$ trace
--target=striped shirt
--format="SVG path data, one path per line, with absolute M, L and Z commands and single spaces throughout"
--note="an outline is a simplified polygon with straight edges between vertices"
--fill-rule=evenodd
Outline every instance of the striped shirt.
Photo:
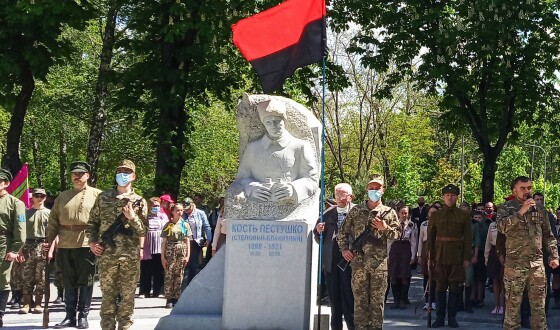
M 162 241 L 161 234 L 163 228 L 168 221 L 169 221 L 167 216 L 164 212 L 160 212 L 156 214 L 151 214 L 147 216 L 148 222 L 148 229 L 146 233 L 144 245 L 144 260 L 151 259 L 151 255 L 156 254 L 161 254 L 161 245 Z

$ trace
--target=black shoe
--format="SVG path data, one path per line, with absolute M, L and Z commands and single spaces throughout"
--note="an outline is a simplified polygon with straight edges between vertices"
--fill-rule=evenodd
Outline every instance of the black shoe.
M 10 307 L 10 309 L 20 309 L 21 307 L 20 303 L 16 301 L 16 302 L 13 303 Z
M 59 297 L 56 298 L 53 302 L 53 304 L 62 304 L 63 302 L 63 298 L 59 296 Z
M 433 322 L 431 326 L 433 328 L 437 328 L 446 326 L 445 325 L 445 324 L 444 320 L 435 319 L 437 320 Z
M 77 328 L 80 329 L 88 329 L 89 327 L 88 321 L 86 317 L 79 317 L 77 323 Z
M 76 327 L 77 323 L 76 322 L 76 318 L 68 317 L 66 317 L 63 321 L 55 325 L 54 328 L 57 329 L 65 328 L 70 327 Z
M 456 320 L 457 319 L 449 319 L 448 322 L 448 326 L 452 328 L 458 328 L 459 326 Z

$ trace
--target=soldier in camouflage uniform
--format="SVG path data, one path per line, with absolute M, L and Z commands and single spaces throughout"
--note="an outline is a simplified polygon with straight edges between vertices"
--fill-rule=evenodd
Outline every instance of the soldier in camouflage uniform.
M 444 327 L 446 312 L 448 315 L 448 325 L 453 328 L 459 327 L 456 318 L 460 283 L 465 282 L 465 271 L 469 265 L 472 255 L 472 235 L 470 214 L 460 209 L 456 205 L 459 190 L 457 186 L 450 184 L 442 189 L 444 204 L 442 208 L 431 215 L 428 227 L 428 235 L 427 244 L 429 264 L 432 268 L 436 283 L 436 320 L 431 327 Z M 449 298 L 447 299 L 447 291 L 449 287 Z
M 551 230 L 546 211 L 542 205 L 537 203 L 531 198 L 532 182 L 528 177 L 522 176 L 513 180 L 511 185 L 515 198 L 505 203 L 499 207 L 497 215 L 497 225 L 499 232 L 505 234 L 505 264 L 504 277 L 506 306 L 504 320 L 504 329 L 520 329 L 519 314 L 523 292 L 526 286 L 531 307 L 531 329 L 547 329 L 545 309 L 546 282 L 543 263 L 543 247 L 550 251 L 549 264 L 555 270 L 559 265 L 559 259 L 557 243 Z
M 91 169 L 90 165 L 84 162 L 72 162 L 70 166 L 73 188 L 62 192 L 56 199 L 52 208 L 47 226 L 47 237 L 49 244 L 53 243 L 58 236 L 58 243 L 56 261 L 62 274 L 64 289 L 64 298 L 66 315 L 62 322 L 56 324 L 54 328 L 76 327 L 80 329 L 85 329 L 89 327 L 87 320 L 90 308 L 93 291 L 95 268 L 95 257 L 90 251 L 87 237 L 85 233 L 91 210 L 101 190 L 88 186 L 89 173 Z M 76 320 L 76 312 L 80 313 Z
M 181 294 L 181 286 L 185 268 L 190 258 L 190 239 L 192 232 L 188 221 L 182 219 L 182 215 L 184 210 L 182 204 L 178 203 L 172 206 L 171 211 L 171 220 L 166 224 L 161 233 L 162 241 L 161 259 L 165 274 L 164 286 L 165 296 L 167 300 L 165 308 L 171 308 L 175 305 Z
M 116 170 L 117 188 L 105 191 L 99 195 L 92 210 L 87 233 L 89 238 L 90 249 L 98 258 L 98 266 L 100 283 L 102 294 L 102 302 L 100 312 L 102 329 L 115 329 L 118 322 L 118 329 L 129 329 L 133 323 L 134 302 L 136 286 L 140 272 L 140 262 L 147 225 L 147 203 L 143 198 L 135 193 L 132 187 L 132 182 L 136 179 L 134 162 L 127 160 L 122 160 Z M 131 234 L 120 232 L 114 236 L 115 247 L 104 242 L 100 238 L 121 214 L 123 218 L 123 228 Z M 117 307 L 117 297 L 120 297 L 120 302 Z
M 383 329 L 384 296 L 387 288 L 387 239 L 397 240 L 400 236 L 400 224 L 396 212 L 389 207 L 382 204 L 381 197 L 384 191 L 382 176 L 374 176 L 367 186 L 369 199 L 362 204 L 357 205 L 351 209 L 340 231 L 337 239 L 340 250 L 345 260 L 352 261 L 352 289 L 354 296 L 354 322 L 356 330 L 367 329 Z M 363 254 L 353 252 L 350 243 L 350 238 L 359 236 L 368 226 L 372 227 L 373 233 L 368 243 L 363 246 Z
M 23 282 L 22 277 L 23 279 L 23 266 L 19 254 L 12 264 L 10 275 L 10 284 L 12 295 L 12 299 L 7 303 L 10 305 L 10 309 L 20 309 L 23 304 L 22 296 L 23 296 L 22 290 Z
M 9 194 L 6 189 L 10 184 L 13 178 L 10 172 L 4 169 L 0 169 L 0 265 L 0 327 L 3 327 L 3 318 L 7 304 L 10 287 L 10 274 L 12 262 L 18 257 L 18 253 L 23 244 L 26 234 L 25 219 L 25 206 L 23 202 Z
M 46 193 L 44 189 L 37 188 L 33 190 L 32 196 L 33 204 L 32 208 L 26 211 L 26 241 L 20 253 L 20 260 L 22 261 L 23 271 L 22 275 L 23 305 L 18 313 L 23 314 L 27 314 L 31 307 L 32 299 L 32 295 L 35 295 L 34 307 L 32 312 L 40 315 L 43 311 L 41 304 L 45 287 L 45 269 L 47 262 L 47 257 L 44 251 L 44 246 L 46 242 L 46 232 L 47 222 L 51 211 L 44 207 L 44 201 L 46 197 Z

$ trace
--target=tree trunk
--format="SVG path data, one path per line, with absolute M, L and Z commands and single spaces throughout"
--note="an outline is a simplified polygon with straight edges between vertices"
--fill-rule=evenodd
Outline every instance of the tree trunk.
M 38 142 L 35 133 L 34 129 L 32 127 L 32 132 L 33 146 L 32 151 L 33 155 L 34 165 L 37 181 L 37 187 L 43 188 L 44 187 L 42 177 L 42 167 L 39 158 Z
M 482 197 L 482 203 L 491 202 L 497 203 L 494 200 L 494 191 L 495 175 L 498 167 L 497 164 L 497 159 L 501 151 L 502 150 L 497 151 L 495 147 L 481 149 L 483 153 L 483 160 L 482 179 L 481 183 Z
M 64 139 L 64 136 L 61 134 L 59 142 L 59 165 L 60 173 L 59 171 L 60 177 L 60 190 L 62 191 L 67 190 L 68 186 L 67 179 L 67 148 L 66 143 Z
M 30 66 L 26 61 L 22 59 L 19 64 L 19 66 L 21 77 L 21 89 L 17 97 L 15 106 L 12 112 L 9 129 L 7 133 L 7 137 L 6 144 L 7 148 L 2 162 L 3 166 L 15 174 L 20 170 L 23 165 L 20 154 L 20 147 L 21 137 L 23 132 L 25 116 L 35 87 L 35 83 L 33 73 Z
M 113 56 L 113 49 L 115 41 L 115 30 L 117 14 L 121 6 L 114 0 L 108 11 L 103 37 L 103 43 L 100 57 L 100 61 L 94 99 L 93 112 L 88 140 L 87 161 L 91 166 L 89 184 L 95 188 L 97 180 L 97 172 L 101 150 L 103 135 L 106 124 L 108 108 L 106 103 L 108 94 L 108 80 L 111 69 L 111 64 Z

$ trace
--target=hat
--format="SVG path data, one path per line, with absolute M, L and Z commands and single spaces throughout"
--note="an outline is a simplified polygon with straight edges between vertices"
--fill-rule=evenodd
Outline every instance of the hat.
M 34 195 L 37 194 L 41 194 L 46 196 L 47 195 L 45 189 L 40 188 L 36 188 L 32 190 L 32 194 Z
M 286 106 L 284 102 L 274 99 L 264 101 L 257 104 L 257 108 L 260 120 L 262 121 L 265 116 L 269 115 L 279 116 L 285 118 L 286 118 Z
M 193 203 L 194 203 L 192 198 L 188 197 L 187 197 L 183 200 L 183 204 L 188 205 L 192 204 Z
M 6 169 L 0 169 L 0 180 L 4 180 L 11 181 L 13 180 L 13 176 L 12 176 L 11 172 Z
M 457 186 L 452 184 L 449 184 L 443 188 L 442 191 L 442 195 L 443 195 L 447 193 L 454 193 L 452 194 L 458 195 L 460 194 L 460 190 Z
M 164 194 L 160 196 L 160 200 L 163 201 L 171 203 L 174 203 L 174 201 L 171 196 L 170 194 Z
M 70 164 L 71 173 L 88 173 L 91 171 L 91 167 L 88 163 L 79 161 L 75 161 Z
M 124 168 L 129 169 L 133 172 L 135 172 L 135 164 L 130 160 L 125 159 L 121 161 L 120 161 L 118 166 L 117 169 Z
M 380 183 L 378 184 L 384 185 L 384 180 L 383 176 L 377 174 L 373 174 L 371 177 L 370 181 L 369 179 L 368 186 L 371 183 Z

